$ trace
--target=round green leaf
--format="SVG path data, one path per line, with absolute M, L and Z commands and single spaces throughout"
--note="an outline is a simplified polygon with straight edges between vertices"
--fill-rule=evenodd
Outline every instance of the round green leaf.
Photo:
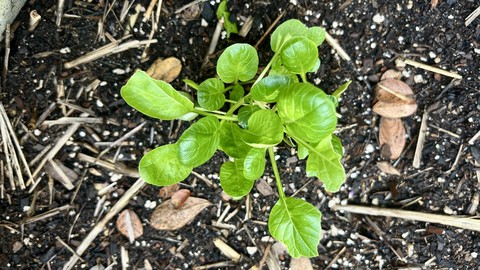
M 288 86 L 280 93 L 277 104 L 277 112 L 282 121 L 285 126 L 287 132 L 290 136 L 295 137 L 308 142 L 318 142 L 332 133 L 335 129 L 337 122 L 335 107 L 322 90 L 308 83 L 296 83 Z
M 248 194 L 251 190 L 254 184 L 254 180 L 250 180 L 244 177 L 243 172 L 243 160 L 236 160 L 233 162 L 227 162 L 222 165 L 220 171 L 220 181 L 222 188 L 229 196 L 236 197 L 242 197 Z
M 185 165 L 193 167 L 199 166 L 209 160 L 214 154 L 219 144 L 219 124 L 218 119 L 212 116 L 208 116 L 201 119 L 189 127 L 182 135 L 177 142 L 178 146 L 178 156 L 181 162 Z
M 291 19 L 284 22 L 276 28 L 272 34 L 270 43 L 272 51 L 276 52 L 280 50 L 286 41 L 295 36 L 302 36 L 306 35 L 307 27 L 300 21 L 296 19 Z
M 150 184 L 158 186 L 168 186 L 179 182 L 188 177 L 193 168 L 190 166 L 185 165 L 181 163 L 178 157 L 178 144 L 170 144 L 161 146 L 147 153 L 141 160 L 139 164 L 139 174 L 144 181 Z
M 326 35 L 325 33 L 325 29 L 320 27 L 309 27 L 306 33 L 306 37 L 307 37 L 314 42 L 316 46 L 318 46 L 322 44 L 325 39 Z
M 197 96 L 199 105 L 204 109 L 213 111 L 222 108 L 225 102 L 225 96 L 223 92 L 225 91 L 224 83 L 220 80 L 216 78 L 211 78 L 204 81 L 199 85 L 198 92 Z
M 279 92 L 282 87 L 293 83 L 298 82 L 298 78 L 294 75 L 290 74 L 291 75 L 283 75 L 277 74 L 279 75 L 271 75 L 262 79 L 256 84 L 252 87 L 251 91 L 251 95 L 254 100 L 266 102 L 276 102 Z
M 248 126 L 248 121 L 252 114 L 257 111 L 262 109 L 258 106 L 244 106 L 239 109 L 237 117 L 238 117 L 239 125 L 243 128 L 247 128 Z
M 244 158 L 247 154 L 251 147 L 246 144 L 241 138 L 243 130 L 235 123 L 231 122 L 228 122 L 223 124 L 219 131 L 220 137 L 220 141 L 219 146 L 220 150 L 224 151 L 228 156 L 238 159 L 240 158 Z
M 169 84 L 163 81 L 153 79 L 144 72 L 142 71 L 136 71 L 132 77 L 128 81 L 121 89 L 121 95 L 127 104 L 144 114 L 151 117 L 164 120 L 172 120 L 181 117 L 189 112 L 193 111 L 194 105 L 188 98 L 180 94 Z
M 281 57 L 283 65 L 286 69 L 296 74 L 304 74 L 313 69 L 318 61 L 318 51 L 317 47 L 314 42 L 309 39 L 305 37 L 293 37 L 286 42 L 282 48 L 281 53 Z
M 266 161 L 265 156 L 265 149 L 263 148 L 251 148 L 244 160 L 244 165 L 243 172 L 244 176 L 248 179 L 255 180 L 261 177 L 264 173 Z
M 318 252 L 317 247 L 321 237 L 321 212 L 312 205 L 300 199 L 290 198 L 280 199 L 272 208 L 268 222 L 269 231 L 273 237 L 286 245 L 289 253 L 292 257 L 297 258 L 301 256 L 308 257 L 313 257 L 318 256 Z
M 243 86 L 239 84 L 235 84 L 237 85 L 234 85 L 231 91 L 229 96 L 230 98 L 230 100 L 237 101 L 244 97 L 245 93 Z
M 270 110 L 260 110 L 253 113 L 250 117 L 248 121 L 248 127 L 245 131 L 242 136 L 243 141 L 249 145 L 253 147 L 260 148 L 267 148 L 276 145 L 282 141 L 283 137 L 283 127 L 280 119 L 277 114 Z
M 258 68 L 259 59 L 258 58 L 257 52 L 254 47 L 248 44 L 241 43 L 237 43 L 226 48 L 219 58 L 217 64 L 217 73 L 221 80 L 226 83 L 233 83 L 239 81 L 247 81 L 252 79 L 256 75 Z

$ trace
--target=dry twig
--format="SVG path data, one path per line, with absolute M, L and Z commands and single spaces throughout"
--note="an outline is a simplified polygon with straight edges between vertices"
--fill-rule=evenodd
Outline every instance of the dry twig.
M 419 133 L 415 152 L 413 162 L 413 167 L 418 169 L 420 166 L 422 157 L 422 153 L 425 141 L 425 139 L 427 128 L 428 111 L 426 109 L 423 114 Z

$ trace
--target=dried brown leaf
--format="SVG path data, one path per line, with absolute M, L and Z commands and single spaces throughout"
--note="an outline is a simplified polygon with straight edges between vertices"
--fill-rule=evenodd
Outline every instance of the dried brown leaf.
M 179 190 L 180 186 L 177 184 L 172 184 L 174 185 L 165 186 L 161 188 L 160 187 L 159 194 L 160 198 L 164 199 L 168 199 L 169 198 L 178 190 Z
M 171 198 L 171 202 L 173 205 L 175 209 L 181 208 L 190 195 L 190 191 L 186 189 L 180 189 L 173 194 Z
M 408 85 L 401 81 L 396 79 L 386 79 L 379 82 L 376 88 L 373 109 L 373 111 L 382 116 L 393 118 L 399 118 L 411 115 L 417 110 L 417 106 L 416 102 L 413 97 L 413 91 Z
M 170 57 L 165 59 L 157 59 L 148 69 L 146 73 L 153 78 L 158 80 L 162 80 L 169 83 L 176 79 L 179 75 L 181 71 L 182 67 L 181 61 L 177 58 L 173 57 Z
M 135 239 L 143 235 L 143 226 L 138 216 L 133 210 L 127 209 L 120 213 L 118 218 L 116 222 L 116 226 L 120 233 L 129 238 L 133 237 L 130 242 Z
M 402 74 L 401 72 L 393 69 L 388 69 L 390 70 L 385 71 L 382 75 L 380 79 L 380 80 L 393 79 L 397 79 L 397 80 L 401 78 Z
M 382 162 L 378 162 L 376 165 L 381 171 L 387 174 L 394 175 L 400 175 L 400 172 L 387 161 L 380 161 Z
M 301 258 L 292 258 L 290 262 L 290 269 L 293 270 L 313 270 L 313 267 L 311 262 L 309 258 L 303 257 L 299 257 Z
M 181 208 L 175 209 L 170 199 L 164 202 L 155 209 L 151 216 L 150 222 L 152 227 L 158 230 L 176 230 L 181 228 L 190 222 L 205 208 L 212 205 L 209 201 L 204 199 L 193 197 L 189 197 Z
M 379 143 L 381 147 L 381 154 L 385 157 L 391 159 L 397 159 L 401 154 L 405 145 L 406 141 L 405 136 L 406 133 L 402 120 L 397 118 L 393 118 L 381 117 L 380 121 L 379 130 Z

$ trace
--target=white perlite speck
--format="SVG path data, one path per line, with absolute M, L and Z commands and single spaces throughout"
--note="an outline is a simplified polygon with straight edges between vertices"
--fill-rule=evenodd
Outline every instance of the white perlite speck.
M 372 19 L 374 20 L 372 21 L 378 24 L 380 24 L 384 22 L 385 18 L 386 17 L 382 15 L 377 13 L 377 14 L 374 15 Z

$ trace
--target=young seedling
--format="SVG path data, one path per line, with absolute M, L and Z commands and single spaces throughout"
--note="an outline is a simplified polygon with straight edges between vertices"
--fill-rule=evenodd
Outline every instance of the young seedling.
M 317 247 L 321 236 L 321 212 L 313 205 L 301 199 L 285 196 L 273 148 L 284 141 L 298 147 L 298 157 L 306 160 L 306 176 L 319 178 L 324 184 L 326 191 L 337 192 L 345 179 L 345 173 L 341 162 L 343 151 L 340 139 L 333 134 L 337 123 L 336 107 L 338 103 L 338 97 L 347 87 L 348 83 L 340 86 L 331 97 L 321 89 L 307 82 L 307 73 L 317 71 L 320 65 L 317 47 L 324 41 L 325 33 L 321 27 L 307 27 L 298 20 L 292 19 L 281 24 L 272 34 L 270 45 L 275 54 L 257 77 L 259 59 L 256 51 L 250 44 L 234 44 L 225 49 L 219 58 L 216 67 L 217 77 L 207 79 L 199 84 L 189 80 L 184 81 L 196 91 L 196 99 L 187 93 L 175 90 L 170 84 L 150 78 L 144 71 L 137 71 L 121 90 L 121 95 L 128 104 L 145 115 L 162 120 L 197 120 L 183 133 L 175 144 L 163 145 L 147 153 L 140 162 L 139 171 L 142 178 L 148 183 L 159 186 L 171 185 L 186 179 L 193 169 L 209 161 L 218 149 L 231 157 L 220 167 L 220 184 L 225 192 L 235 198 L 241 198 L 250 192 L 256 180 L 264 174 L 267 151 L 275 178 L 279 199 L 271 210 L 268 226 L 273 237 L 285 244 L 293 257 L 313 257 L 318 255 Z

